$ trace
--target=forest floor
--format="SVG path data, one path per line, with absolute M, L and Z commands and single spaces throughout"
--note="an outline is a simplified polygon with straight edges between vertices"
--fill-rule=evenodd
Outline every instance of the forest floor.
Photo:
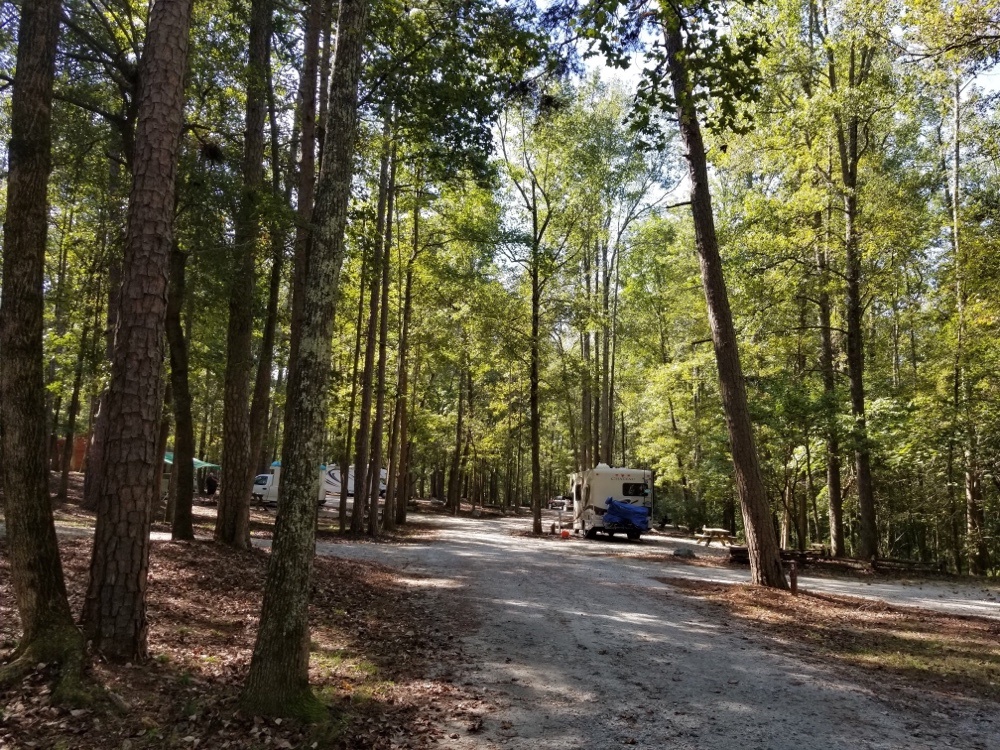
M 236 553 L 210 544 L 214 506 L 199 503 L 195 520 L 199 543 L 171 543 L 164 525 L 153 531 L 149 589 L 150 663 L 119 668 L 96 661 L 92 676 L 130 704 L 127 712 L 69 712 L 48 705 L 48 668 L 43 665 L 23 687 L 0 696 L 0 750 L 18 748 L 417 748 L 575 750 L 623 745 L 652 748 L 868 748 L 995 747 L 1000 725 L 1000 591 L 994 586 L 957 579 L 849 574 L 800 578 L 800 597 L 744 585 L 747 569 L 728 565 L 726 550 L 693 546 L 693 540 L 652 533 L 640 543 L 529 535 L 530 517 L 452 515 L 423 502 L 404 530 L 376 543 L 339 534 L 335 507 L 321 510 L 312 610 L 312 683 L 331 708 L 331 723 L 321 729 L 239 715 L 235 702 L 252 650 L 274 510 L 253 510 L 254 551 Z M 72 605 L 78 612 L 85 589 L 93 516 L 78 507 L 76 486 L 56 513 Z M 0 540 L 0 660 L 14 644 L 18 629 L 4 548 Z M 694 561 L 675 557 L 674 550 L 694 549 Z M 558 515 L 546 510 L 546 529 Z
M 312 630 L 311 684 L 331 711 L 327 726 L 308 726 L 239 714 L 236 703 L 253 648 L 268 556 L 265 550 L 232 551 L 204 540 L 191 543 L 164 542 L 162 530 L 153 534 L 148 589 L 149 661 L 141 665 L 114 666 L 94 658 L 90 676 L 113 693 L 126 710 L 100 708 L 70 710 L 50 705 L 51 668 L 42 664 L 20 688 L 0 694 L 0 750 L 48 749 L 138 750 L 142 748 L 372 748 L 441 746 L 447 739 L 444 729 L 475 732 L 488 708 L 475 686 L 458 684 L 452 670 L 466 659 L 459 640 L 476 625 L 454 600 L 419 576 L 405 575 L 378 563 L 316 558 L 310 617 Z M 72 609 L 79 613 L 86 590 L 94 515 L 78 507 L 79 485 L 75 482 L 68 502 L 55 507 L 64 570 Z M 0 664 L 8 656 L 20 633 L 0 515 Z M 210 537 L 215 507 L 199 505 L 196 515 L 196 534 Z M 430 524 L 412 524 L 394 545 L 427 534 Z M 265 525 L 275 514 L 255 510 L 255 524 Z M 270 536 L 258 527 L 254 536 Z

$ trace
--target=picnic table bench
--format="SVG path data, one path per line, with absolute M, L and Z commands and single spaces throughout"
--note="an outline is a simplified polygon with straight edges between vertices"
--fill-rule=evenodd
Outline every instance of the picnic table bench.
M 701 534 L 695 534 L 696 544 L 700 544 L 704 540 L 706 547 L 710 545 L 712 541 L 718 541 L 724 546 L 730 546 L 737 541 L 736 538 L 729 529 L 721 528 L 704 527 Z

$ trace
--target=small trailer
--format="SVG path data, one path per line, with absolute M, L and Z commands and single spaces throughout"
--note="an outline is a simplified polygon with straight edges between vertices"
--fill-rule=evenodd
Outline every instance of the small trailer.
M 652 510 L 652 471 L 645 469 L 616 468 L 600 462 L 595 468 L 570 475 L 573 510 L 573 527 L 576 532 L 581 532 L 589 539 L 594 539 L 599 532 L 613 537 L 617 533 L 623 533 L 631 540 L 638 540 L 644 532 L 648 531 Z
M 275 461 L 271 466 L 271 473 L 257 475 L 254 480 L 252 494 L 254 501 L 261 504 L 276 505 L 278 501 L 278 492 L 281 468 L 281 461 Z M 341 472 L 337 464 L 319 466 L 321 487 L 318 502 L 321 506 L 326 503 L 327 494 L 339 498 L 341 493 Z M 348 496 L 354 497 L 355 466 L 350 466 L 348 474 Z M 380 478 L 379 491 L 380 496 L 384 495 L 386 489 L 387 471 L 382 469 Z

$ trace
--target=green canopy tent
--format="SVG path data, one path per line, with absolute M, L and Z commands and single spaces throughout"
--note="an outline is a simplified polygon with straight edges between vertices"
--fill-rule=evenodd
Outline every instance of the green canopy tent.
M 215 469 L 221 469 L 221 465 L 202 461 L 194 457 L 193 462 L 193 466 L 196 471 L 204 468 Z M 166 452 L 164 458 L 165 463 L 173 466 L 173 452 Z

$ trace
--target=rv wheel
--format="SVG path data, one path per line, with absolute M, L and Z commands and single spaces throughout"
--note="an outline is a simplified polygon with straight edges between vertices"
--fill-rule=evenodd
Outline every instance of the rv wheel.
M 641 536 L 640 532 L 633 531 L 629 531 L 627 534 L 627 538 L 632 541 L 636 541 L 640 540 L 640 536 Z
M 592 527 L 585 530 L 584 534 L 585 538 L 592 540 L 597 538 L 597 532 L 596 528 Z

